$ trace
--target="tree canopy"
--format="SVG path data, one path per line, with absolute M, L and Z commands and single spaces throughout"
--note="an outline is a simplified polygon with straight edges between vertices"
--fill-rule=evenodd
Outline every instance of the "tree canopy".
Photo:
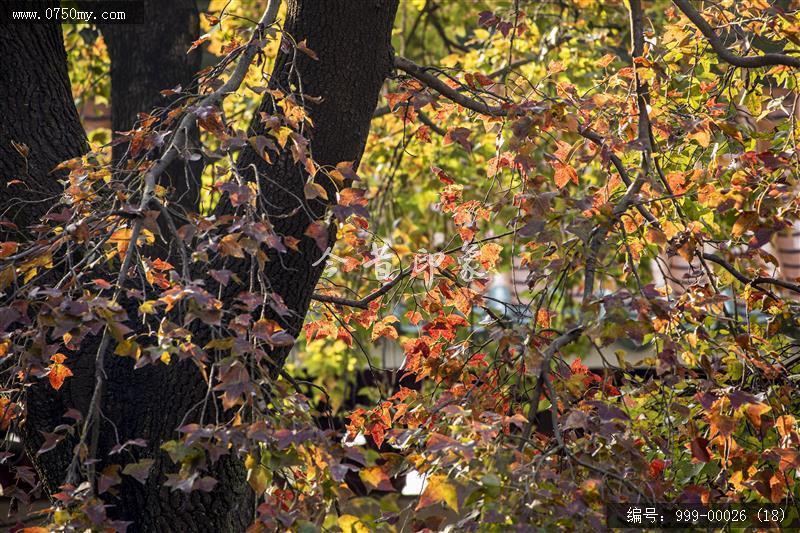
M 147 0 L 148 18 L 143 25 L 10 24 L 0 27 L 6 75 L 0 79 L 0 361 L 2 365 L 3 493 L 19 511 L 7 525 L 47 531 L 382 531 L 606 528 L 606 505 L 612 502 L 767 503 L 786 506 L 787 520 L 799 520 L 800 255 L 800 104 L 800 4 L 793 0 L 662 1 L 254 0 L 175 2 L 155 24 L 156 2 Z M 32 513 L 29 503 L 45 494 L 51 500 L 45 513 Z M 111 108 L 111 119 L 96 126 L 91 114 Z

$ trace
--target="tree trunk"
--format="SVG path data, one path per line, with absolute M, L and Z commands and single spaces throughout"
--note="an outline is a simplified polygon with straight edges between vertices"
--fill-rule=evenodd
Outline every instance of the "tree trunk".
M 210 472 L 219 481 L 211 493 L 195 491 L 188 495 L 162 486 L 167 474 L 178 469 L 159 448 L 164 441 L 176 438 L 178 425 L 198 421 L 197 406 L 207 393 L 207 385 L 191 360 L 133 370 L 133 360 L 108 353 L 105 358 L 106 381 L 102 401 L 103 420 L 98 445 L 99 470 L 110 464 L 153 457 L 156 461 L 145 484 L 123 475 L 114 495 L 103 493 L 111 518 L 134 522 L 128 531 L 243 531 L 254 516 L 254 500 L 240 460 L 224 457 Z M 284 29 L 298 42 L 303 41 L 320 56 L 318 62 L 301 53 L 282 52 L 276 62 L 271 84 L 288 90 L 300 77 L 304 94 L 322 99 L 318 102 L 306 106 L 315 126 L 308 135 L 314 159 L 323 166 L 351 160 L 356 167 L 361 157 L 382 83 L 392 69 L 391 29 L 398 0 L 328 0 L 290 0 Z M 323 254 L 313 240 L 303 235 L 311 222 L 321 218 L 328 207 L 327 202 L 302 200 L 307 174 L 286 150 L 270 165 L 247 147 L 239 159 L 241 169 L 255 168 L 275 232 L 299 239 L 299 252 L 291 251 L 267 263 L 265 274 L 273 290 L 281 296 L 291 311 L 289 319 L 275 316 L 293 336 L 298 336 L 314 289 L 325 263 L 312 266 Z M 58 392 L 46 385 L 32 387 L 27 399 L 28 417 L 25 444 L 45 482 L 52 489 L 62 483 L 75 442 L 65 442 L 37 458 L 35 453 L 42 441 L 39 431 L 52 431 L 68 408 L 77 408 L 86 415 L 94 383 L 93 367 L 100 339 L 85 340 L 79 354 L 69 360 L 74 374 Z M 107 455 L 112 446 L 134 438 L 147 440 L 147 446 L 112 456 Z M 74 112 L 71 100 L 50 109 L 49 120 Z M 283 365 L 288 349 L 273 354 L 278 365 Z M 272 113 L 272 102 L 268 96 L 259 110 Z M 196 332 L 196 344 L 203 345 L 203 337 L 211 334 L 207 330 Z M 251 127 L 255 135 L 265 130 L 257 118 Z M 138 302 L 123 302 L 133 318 Z M 335 199 L 334 183 L 325 182 L 329 198 Z M 45 134 L 37 143 L 46 145 L 53 137 Z M 334 224 L 328 231 L 331 245 L 336 234 Z M 76 143 L 83 139 L 82 132 L 75 132 Z M 305 209 L 296 210 L 300 198 Z
M 355 170 L 362 156 L 381 85 L 392 70 L 391 30 L 398 0 L 347 1 L 290 1 L 287 12 L 287 27 L 297 43 L 306 40 L 306 45 L 319 56 L 318 61 L 302 53 L 283 53 L 278 57 L 271 81 L 272 86 L 292 93 L 291 87 L 302 87 L 303 93 L 312 97 L 321 97 L 321 101 L 308 100 L 305 105 L 314 125 L 310 133 L 310 151 L 318 164 L 331 167 L 343 162 L 352 162 Z M 325 266 L 325 261 L 319 261 L 323 254 L 315 241 L 304 234 L 310 224 L 323 217 L 329 203 L 320 199 L 305 200 L 303 187 L 309 177 L 302 164 L 296 163 L 288 149 L 273 164 L 269 164 L 248 147 L 238 161 L 239 171 L 246 175 L 255 166 L 260 188 L 269 200 L 266 207 L 277 235 L 299 239 L 299 253 L 290 251 L 279 258 L 273 253 L 265 267 L 265 275 L 273 290 L 280 295 L 292 313 L 283 318 L 268 308 L 268 317 L 281 323 L 286 330 L 295 337 L 299 334 L 315 287 Z M 329 199 L 335 203 L 337 185 L 318 174 L 317 180 L 326 190 Z M 251 135 L 264 134 L 265 128 L 257 113 L 251 125 Z M 271 97 L 265 99 L 259 111 L 269 114 L 275 113 Z M 283 365 L 289 349 L 272 354 L 277 365 Z M 333 223 L 328 230 L 328 245 L 333 246 L 337 228 Z
M 138 122 L 138 114 L 156 112 L 174 102 L 174 98 L 163 96 L 160 91 L 180 86 L 185 90 L 189 88 L 200 67 L 201 53 L 199 49 L 186 53 L 192 44 L 199 38 L 199 17 L 195 0 L 145 0 L 144 5 L 146 24 L 109 24 L 100 26 L 110 56 L 111 86 L 111 112 L 113 133 L 132 130 Z M 172 186 L 176 192 L 172 197 L 173 201 L 190 210 L 197 210 L 200 188 L 201 162 L 176 161 L 167 171 L 162 184 Z M 114 163 L 123 163 L 128 147 L 127 142 L 113 147 Z
M 0 209 L 0 219 L 9 219 L 21 228 L 41 222 L 42 217 L 54 204 L 63 191 L 63 187 L 51 172 L 58 163 L 85 153 L 88 147 L 73 101 L 67 70 L 66 58 L 60 24 L 10 24 L 0 27 L 0 48 L 2 52 L 2 81 L 0 85 Z

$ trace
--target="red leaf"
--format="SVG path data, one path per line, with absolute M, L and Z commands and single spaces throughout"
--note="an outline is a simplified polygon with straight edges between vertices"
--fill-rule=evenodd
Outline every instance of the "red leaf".
M 455 184 L 455 182 L 447 173 L 438 167 L 434 166 L 431 166 L 431 171 L 436 175 L 439 180 L 447 185 Z
M 708 440 L 701 437 L 697 437 L 691 441 L 691 446 L 692 456 L 699 461 L 704 462 L 710 461 L 710 454 L 707 448 Z

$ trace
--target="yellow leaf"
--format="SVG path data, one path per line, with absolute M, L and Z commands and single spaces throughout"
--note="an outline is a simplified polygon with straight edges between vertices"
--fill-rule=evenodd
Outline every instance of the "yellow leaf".
M 247 480 L 251 487 L 257 495 L 263 494 L 269 487 L 271 479 L 270 473 L 264 466 L 259 464 L 256 467 L 249 470 Z
M 148 300 L 139 305 L 139 311 L 144 314 L 155 314 L 156 310 L 156 306 L 158 302 L 154 300 Z
M 367 486 L 369 490 L 378 490 L 391 492 L 395 490 L 392 485 L 389 477 L 382 467 L 378 466 L 367 468 L 358 473 L 361 479 Z
M 442 502 L 454 511 L 458 513 L 459 508 L 457 492 L 456 486 L 444 475 L 434 475 L 427 478 L 426 487 L 421 496 L 418 504 L 416 510 L 420 509 Z
M 711 139 L 710 131 L 706 129 L 701 129 L 689 134 L 688 138 L 696 140 L 701 147 L 706 148 L 710 145 Z
M 502 246 L 496 243 L 490 243 L 483 246 L 480 251 L 480 261 L 486 269 L 494 268 L 500 256 L 502 250 Z
M 343 533 L 369 533 L 369 530 L 363 522 L 357 517 L 353 515 L 346 514 L 341 516 L 337 520 L 337 524 Z
M 140 346 L 132 339 L 125 339 L 121 342 L 119 342 L 114 352 L 116 355 L 133 357 L 133 358 L 138 360 L 141 353 Z
M 285 148 L 286 143 L 293 130 L 283 125 L 277 133 L 277 139 L 279 144 L 281 148 Z

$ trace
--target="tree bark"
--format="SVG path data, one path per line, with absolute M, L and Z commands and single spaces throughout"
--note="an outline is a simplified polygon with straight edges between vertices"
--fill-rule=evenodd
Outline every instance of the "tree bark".
M 314 125 L 310 133 L 310 150 L 317 164 L 331 167 L 343 162 L 351 162 L 356 170 L 361 159 L 381 86 L 392 70 L 391 30 L 398 0 L 374 0 L 354 2 L 345 0 L 318 2 L 308 0 L 289 2 L 286 24 L 296 42 L 306 41 L 306 45 L 319 56 L 318 61 L 302 53 L 280 53 L 271 80 L 271 85 L 288 93 L 295 87 L 302 87 L 303 93 L 312 97 L 321 97 L 321 101 L 307 100 L 306 107 Z M 315 287 L 325 266 L 325 261 L 319 261 L 324 253 L 312 239 L 304 235 L 310 223 L 322 218 L 330 202 L 321 199 L 305 200 L 303 188 L 309 176 L 302 165 L 294 162 L 292 154 L 285 150 L 274 164 L 270 164 L 248 147 L 238 161 L 240 172 L 248 176 L 255 167 L 260 189 L 268 199 L 266 208 L 277 235 L 299 239 L 299 252 L 290 251 L 279 258 L 273 252 L 265 268 L 265 275 L 273 290 L 282 297 L 292 314 L 283 317 L 267 308 L 268 317 L 279 322 L 294 338 L 299 334 Z M 337 184 L 318 175 L 317 182 L 325 187 L 329 199 L 335 203 Z M 257 113 L 251 125 L 250 135 L 264 135 L 264 125 Z M 277 366 L 282 366 L 290 349 L 282 349 L 272 355 Z M 271 115 L 275 113 L 272 99 L 266 97 L 259 110 Z M 336 227 L 333 223 L 328 230 L 328 242 L 331 247 L 335 241 Z
M 61 162 L 83 154 L 89 149 L 73 101 L 67 70 L 66 57 L 60 24 L 10 24 L 0 27 L 0 48 L 3 52 L 2 77 L 0 84 L 0 209 L 0 219 L 9 219 L 21 228 L 41 222 L 43 216 L 54 204 L 63 191 L 63 187 L 51 171 Z
M 105 354 L 105 385 L 102 397 L 103 421 L 99 435 L 97 471 L 110 464 L 152 458 L 156 461 L 144 485 L 126 475 L 114 494 L 103 494 L 110 518 L 134 522 L 128 531 L 243 531 L 254 516 L 254 497 L 245 480 L 245 470 L 239 460 L 224 456 L 209 472 L 219 481 L 210 493 L 195 491 L 188 495 L 163 486 L 167 474 L 178 469 L 159 448 L 163 442 L 177 437 L 176 427 L 199 420 L 197 406 L 206 395 L 207 385 L 192 361 L 153 365 L 134 371 L 133 360 Z M 320 102 L 308 102 L 307 109 L 315 126 L 309 135 L 310 149 L 317 163 L 330 166 L 347 160 L 359 165 L 382 83 L 392 69 L 391 27 L 399 0 L 328 0 L 289 0 L 285 30 L 297 42 L 303 41 L 320 56 L 317 61 L 286 46 L 277 59 L 271 83 L 288 91 L 301 80 L 304 94 L 320 98 Z M 270 165 L 248 147 L 238 160 L 241 169 L 255 169 L 275 232 L 299 239 L 299 253 L 292 250 L 267 263 L 265 274 L 273 291 L 281 296 L 291 311 L 289 318 L 273 315 L 295 338 L 299 333 L 314 289 L 325 263 L 314 266 L 323 253 L 305 232 L 310 223 L 323 217 L 329 202 L 304 199 L 303 188 L 308 175 L 287 150 Z M 42 441 L 40 433 L 66 421 L 61 417 L 71 407 L 87 414 L 94 383 L 94 364 L 100 338 L 87 339 L 70 363 L 74 375 L 56 392 L 45 383 L 31 387 L 27 399 L 26 446 L 48 488 L 53 489 L 63 482 L 75 442 L 66 442 L 37 457 L 35 453 Z M 147 446 L 109 457 L 112 446 L 131 439 L 146 439 Z M 75 112 L 70 100 L 49 109 L 48 121 Z M 331 200 L 335 202 L 335 183 L 322 181 Z M 40 131 L 36 142 L 46 146 L 53 137 Z M 273 353 L 278 368 L 288 353 L 288 349 Z M 252 134 L 264 133 L 264 127 L 256 117 L 252 125 Z M 210 332 L 197 330 L 195 343 L 201 345 Z M 133 319 L 138 302 L 123 302 Z M 259 110 L 274 113 L 269 96 Z M 75 130 L 73 142 L 79 147 L 84 134 Z M 19 89 L 0 81 L 1 90 L 11 92 Z M 331 245 L 335 236 L 335 224 L 328 231 Z M 12 109 L 12 120 L 27 120 Z M 64 69 L 63 60 L 51 68 Z
M 142 24 L 109 24 L 100 26 L 110 56 L 111 86 L 111 115 L 113 132 L 124 132 L 135 128 L 140 113 L 156 112 L 174 102 L 175 98 L 162 96 L 161 91 L 179 86 L 186 91 L 192 84 L 193 78 L 200 68 L 201 52 L 199 48 L 187 53 L 193 42 L 199 38 L 199 16 L 195 0 L 145 0 L 144 7 L 146 22 Z M 172 200 L 189 210 L 196 210 L 199 202 L 202 162 L 178 161 L 169 168 L 164 177 L 164 185 L 170 185 L 176 190 Z M 123 163 L 129 144 L 123 143 L 113 146 L 114 163 Z

